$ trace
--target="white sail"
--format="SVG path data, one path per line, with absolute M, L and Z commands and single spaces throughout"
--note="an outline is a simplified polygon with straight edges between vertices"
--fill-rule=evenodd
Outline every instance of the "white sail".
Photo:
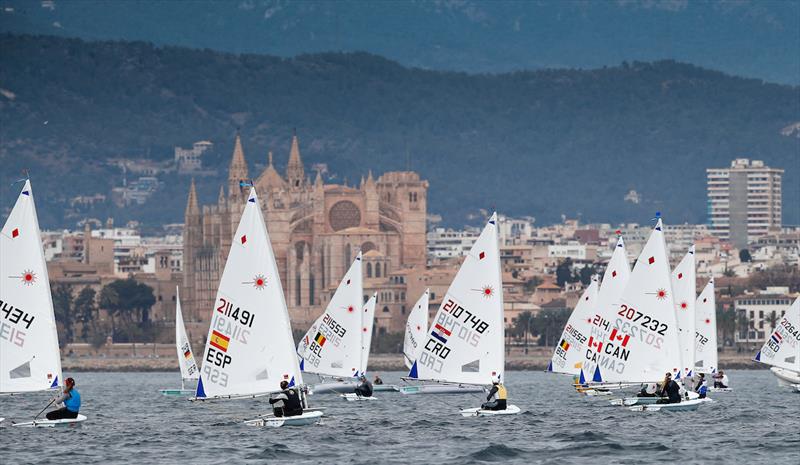
M 504 380 L 504 335 L 503 300 L 496 218 L 496 212 L 491 218 L 466 257 L 450 286 L 434 319 L 409 374 L 410 378 L 456 383 L 480 385 L 488 384 L 497 379 Z
M 595 355 L 601 380 L 605 382 L 651 382 L 663 379 L 665 372 L 677 373 L 680 360 L 680 353 L 669 264 L 662 223 L 659 219 L 636 263 L 620 299 L 620 304 L 612 316 L 611 331 L 605 340 L 590 339 L 590 344 L 597 350 Z
M 318 318 L 298 344 L 297 352 L 302 359 L 301 366 L 305 372 L 338 377 L 351 377 L 356 376 L 361 367 L 361 348 L 362 318 L 360 310 L 362 306 L 362 258 L 360 252 L 344 276 L 324 313 Z
M 671 277 L 671 281 L 674 298 L 676 318 L 678 326 L 679 340 L 681 354 L 680 377 L 690 376 L 695 360 L 695 302 L 697 297 L 696 288 L 695 248 L 693 244 L 686 254 L 673 271 Z
M 717 327 L 716 316 L 715 290 L 713 277 L 709 281 L 698 297 L 695 304 L 695 311 L 696 317 L 695 322 L 696 332 L 695 355 L 695 371 L 702 373 L 712 373 L 716 372 L 718 365 Z
M 593 277 L 590 284 L 583 292 L 567 323 L 549 364 L 548 371 L 570 374 L 579 374 L 581 371 L 590 332 L 592 319 L 597 308 L 598 294 L 598 278 Z
M 215 301 L 196 394 L 198 398 L 246 396 L 278 391 L 280 382 L 285 380 L 292 384 L 303 384 L 295 353 L 289 317 L 274 255 L 255 189 L 252 188 L 230 248 Z
M 612 325 L 620 303 L 620 299 L 630 277 L 630 267 L 623 238 L 620 236 L 602 278 L 598 295 L 596 311 L 592 314 L 589 335 L 594 340 L 603 340 L 607 339 L 612 329 Z M 585 351 L 581 375 L 587 380 L 600 381 L 597 365 L 598 357 L 593 347 L 587 343 L 587 347 Z
M 30 181 L 27 180 L 0 234 L 0 393 L 41 391 L 61 386 L 62 374 L 57 331 L 46 264 L 43 252 L 37 216 Z
M 403 351 L 405 365 L 410 369 L 417 358 L 419 347 L 425 338 L 428 326 L 429 288 L 428 288 L 414 305 L 409 315 L 406 326 Z
M 796 372 L 800 372 L 800 298 L 799 296 L 785 313 L 762 348 L 756 355 L 755 360 L 768 365 L 789 370 Z
M 367 370 L 372 338 L 373 336 L 374 319 L 377 296 L 375 292 L 364 306 L 362 312 L 362 337 L 361 335 L 362 344 L 360 372 L 359 374 L 365 374 Z
M 194 380 L 199 379 L 199 370 L 196 364 L 190 342 L 187 336 L 181 310 L 179 290 L 176 287 L 176 347 L 182 379 L 187 380 Z

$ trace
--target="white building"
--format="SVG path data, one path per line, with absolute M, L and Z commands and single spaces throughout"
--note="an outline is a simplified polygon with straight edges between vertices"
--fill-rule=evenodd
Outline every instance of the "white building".
M 739 296 L 734 299 L 734 308 L 737 318 L 737 325 L 746 320 L 747 327 L 739 327 L 735 335 L 735 342 L 740 343 L 747 343 L 762 344 L 772 332 L 775 324 L 779 322 L 796 297 L 789 294 L 789 287 L 768 287 L 756 294 L 747 294 Z
M 457 230 L 441 228 L 436 228 L 427 233 L 427 253 L 429 258 L 443 259 L 463 256 L 467 253 L 480 235 L 480 230 L 476 228 L 468 228 L 464 230 Z

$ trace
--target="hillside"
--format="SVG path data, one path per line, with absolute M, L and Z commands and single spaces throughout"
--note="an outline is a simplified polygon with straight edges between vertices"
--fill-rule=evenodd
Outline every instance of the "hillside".
M 533 214 L 542 223 L 558 220 L 561 214 L 603 221 L 646 221 L 658 209 L 672 222 L 705 220 L 705 167 L 727 166 L 731 158 L 747 156 L 787 170 L 784 185 L 784 222 L 800 223 L 798 139 L 780 130 L 800 120 L 800 88 L 739 78 L 677 62 L 630 63 L 594 70 L 551 70 L 482 75 L 414 69 L 365 53 L 303 55 L 293 58 L 230 54 L 130 42 L 91 42 L 53 37 L 0 35 L 0 164 L 0 182 L 7 186 L 24 167 L 32 171 L 45 227 L 71 226 L 62 213 L 66 199 L 77 194 L 107 193 L 111 186 L 121 184 L 121 172 L 106 162 L 110 156 L 170 160 L 173 145 L 187 146 L 196 140 L 210 139 L 218 145 L 212 162 L 219 168 L 227 162 L 236 128 L 241 131 L 250 168 L 265 162 L 267 150 L 274 150 L 279 170 L 285 164 L 291 132 L 296 127 L 305 164 L 326 162 L 332 172 L 353 182 L 369 169 L 377 173 L 409 166 L 431 181 L 429 211 L 442 214 L 450 224 L 461 225 L 469 212 L 494 206 L 511 215 Z M 122 210 L 100 205 L 92 215 L 113 214 L 117 220 L 138 219 L 150 224 L 180 222 L 189 178 L 172 175 L 162 179 L 166 185 L 144 206 Z M 204 201 L 214 200 L 224 173 L 202 181 L 200 194 Z M 631 188 L 643 196 L 638 206 L 622 200 Z M 9 205 L 9 189 L 2 189 L 3 206 Z

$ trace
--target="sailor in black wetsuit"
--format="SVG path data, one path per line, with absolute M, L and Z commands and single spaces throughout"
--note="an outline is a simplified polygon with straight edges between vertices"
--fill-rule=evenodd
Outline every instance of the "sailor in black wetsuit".
M 662 384 L 660 392 L 662 399 L 659 399 L 658 404 L 668 403 L 681 403 L 680 387 L 672 378 L 671 373 L 666 373 L 665 378 Z
M 303 414 L 302 402 L 300 398 L 300 394 L 297 388 L 288 386 L 288 382 L 284 380 L 280 384 L 282 391 L 272 395 L 269 401 L 272 404 L 274 413 L 276 417 L 282 417 L 297 416 Z
M 358 396 L 363 397 L 371 397 L 373 393 L 373 386 L 371 382 L 366 378 L 363 374 L 360 378 L 360 384 L 356 387 L 354 391 Z

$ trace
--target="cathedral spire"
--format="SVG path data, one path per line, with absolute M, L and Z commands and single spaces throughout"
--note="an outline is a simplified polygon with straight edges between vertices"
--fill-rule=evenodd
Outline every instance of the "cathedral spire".
M 244 154 L 239 133 L 237 130 L 234 149 L 229 169 L 228 183 L 229 187 L 228 192 L 230 197 L 242 197 L 242 189 L 239 182 L 249 179 L 247 164 L 245 160 Z
M 300 155 L 298 139 L 296 135 L 293 135 L 289 159 L 287 167 L 287 178 L 290 184 L 290 187 L 300 187 L 304 181 L 305 177 L 304 170 Z
M 199 215 L 200 212 L 197 198 L 195 182 L 194 178 L 192 178 L 190 188 L 185 214 L 187 217 L 191 215 Z
M 222 185 L 220 185 L 220 187 L 218 199 L 218 205 L 220 205 L 221 206 L 225 204 L 225 193 L 224 186 Z

